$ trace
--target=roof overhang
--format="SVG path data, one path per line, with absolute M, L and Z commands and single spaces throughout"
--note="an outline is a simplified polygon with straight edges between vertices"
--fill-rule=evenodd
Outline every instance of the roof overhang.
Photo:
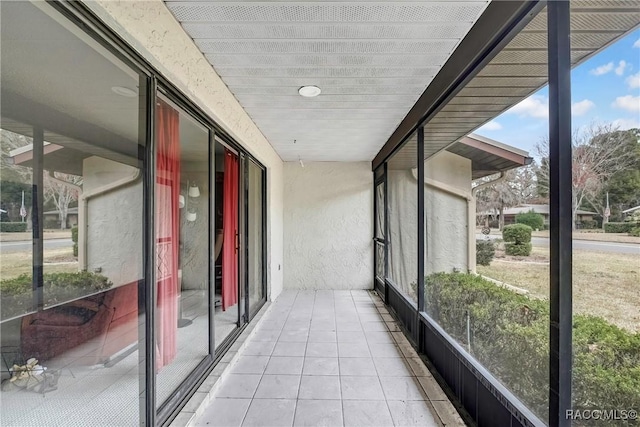
M 491 3 L 480 18 L 375 157 L 372 166 L 374 170 L 391 156 L 399 147 L 414 143 L 416 130 L 424 124 L 425 158 L 432 156 L 489 121 L 547 84 L 547 16 L 544 2 L 523 2 L 497 1 Z M 576 66 L 637 27 L 640 22 L 640 12 L 637 1 L 627 0 L 608 2 L 593 0 L 576 0 L 571 2 L 571 66 Z
M 533 159 L 524 151 L 485 137 L 473 134 L 470 134 L 449 147 L 447 151 L 472 160 L 472 178 L 473 180 L 512 169 L 531 164 Z

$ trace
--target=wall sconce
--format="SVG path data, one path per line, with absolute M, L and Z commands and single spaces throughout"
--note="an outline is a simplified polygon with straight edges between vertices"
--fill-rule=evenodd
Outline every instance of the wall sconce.
M 187 181 L 187 196 L 180 194 L 179 197 L 179 209 L 185 208 L 186 211 L 185 216 L 186 221 L 191 222 L 196 221 L 197 217 L 197 212 L 193 208 L 189 209 L 189 203 L 191 199 L 195 199 L 200 197 L 200 191 L 198 186 L 193 182 Z M 196 207 L 197 209 L 197 202 Z
M 196 198 L 198 198 L 200 195 L 200 191 L 198 186 L 197 186 L 194 181 L 189 188 L 188 193 L 189 197 Z

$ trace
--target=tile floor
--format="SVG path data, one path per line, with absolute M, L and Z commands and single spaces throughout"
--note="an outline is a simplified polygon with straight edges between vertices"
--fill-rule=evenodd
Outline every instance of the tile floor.
M 277 299 L 258 325 L 255 332 L 237 358 L 230 371 L 217 386 L 209 405 L 192 424 L 199 426 L 360 426 L 419 426 L 464 425 L 455 410 L 378 298 L 368 291 L 285 291 Z

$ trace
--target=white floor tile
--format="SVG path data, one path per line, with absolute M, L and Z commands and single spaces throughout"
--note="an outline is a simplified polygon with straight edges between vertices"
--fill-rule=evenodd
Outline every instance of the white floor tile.
M 372 376 L 377 375 L 374 363 L 372 358 L 367 357 L 365 358 L 339 358 L 340 375 L 349 376 Z
M 305 357 L 333 357 L 337 358 L 338 356 L 337 346 L 336 343 L 311 343 L 311 342 L 307 344 L 306 352 Z
M 233 367 L 231 372 L 235 374 L 262 374 L 266 367 L 269 360 L 269 356 L 254 356 L 248 355 L 246 356 L 239 356 L 237 361 Z
M 412 377 L 379 377 L 387 400 L 426 400 L 427 398 L 426 394 L 422 389 L 416 378 Z
M 264 375 L 259 384 L 254 399 L 268 398 L 287 399 L 296 399 L 298 395 L 298 391 L 301 377 L 293 375 Z
M 272 375 L 276 374 L 297 375 L 301 375 L 304 361 L 304 357 L 300 356 L 296 357 L 291 357 L 283 356 L 281 357 L 271 357 L 265 369 L 264 373 Z
M 275 347 L 272 356 L 304 356 L 306 348 L 306 343 L 292 342 L 278 342 Z
M 385 400 L 385 396 L 380 385 L 379 377 L 375 376 L 340 376 L 342 399 L 345 400 Z
M 213 402 L 196 421 L 194 425 L 198 427 L 204 426 L 217 427 L 240 427 L 250 405 L 251 399 L 216 398 Z
M 303 375 L 339 375 L 339 367 L 338 358 L 322 358 L 306 357 L 304 362 Z
M 428 402 L 424 401 L 387 401 L 394 422 L 396 426 L 435 427 L 439 425 L 436 421 Z
M 321 400 L 341 399 L 339 377 L 335 376 L 303 376 L 301 381 L 299 394 L 298 398 L 301 399 L 314 400 L 323 399 Z
M 256 390 L 262 375 L 242 374 L 230 374 L 223 381 L 220 388 L 216 394 L 216 397 L 241 398 L 252 398 Z
M 343 425 L 342 414 L 342 405 L 340 400 L 300 400 L 297 404 L 294 422 L 294 427 L 310 427 L 314 426 L 321 427 L 339 427 Z
M 354 400 L 348 401 L 344 400 L 343 405 L 344 427 L 362 427 L 366 426 L 387 427 L 393 427 L 393 423 L 391 415 L 387 406 L 386 402 L 372 401 Z
M 293 420 L 296 404 L 296 400 L 292 399 L 254 399 L 250 404 L 249 409 L 242 425 L 244 427 L 287 427 L 293 425 Z

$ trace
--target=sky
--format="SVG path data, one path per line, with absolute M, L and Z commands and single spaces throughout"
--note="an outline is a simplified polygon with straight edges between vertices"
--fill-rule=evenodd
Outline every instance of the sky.
M 572 90 L 572 127 L 576 129 L 594 124 L 610 124 L 621 130 L 640 127 L 640 29 L 637 29 L 572 70 L 571 76 Z M 546 86 L 474 132 L 478 134 L 527 151 L 535 157 L 535 145 L 548 135 L 548 87 Z

